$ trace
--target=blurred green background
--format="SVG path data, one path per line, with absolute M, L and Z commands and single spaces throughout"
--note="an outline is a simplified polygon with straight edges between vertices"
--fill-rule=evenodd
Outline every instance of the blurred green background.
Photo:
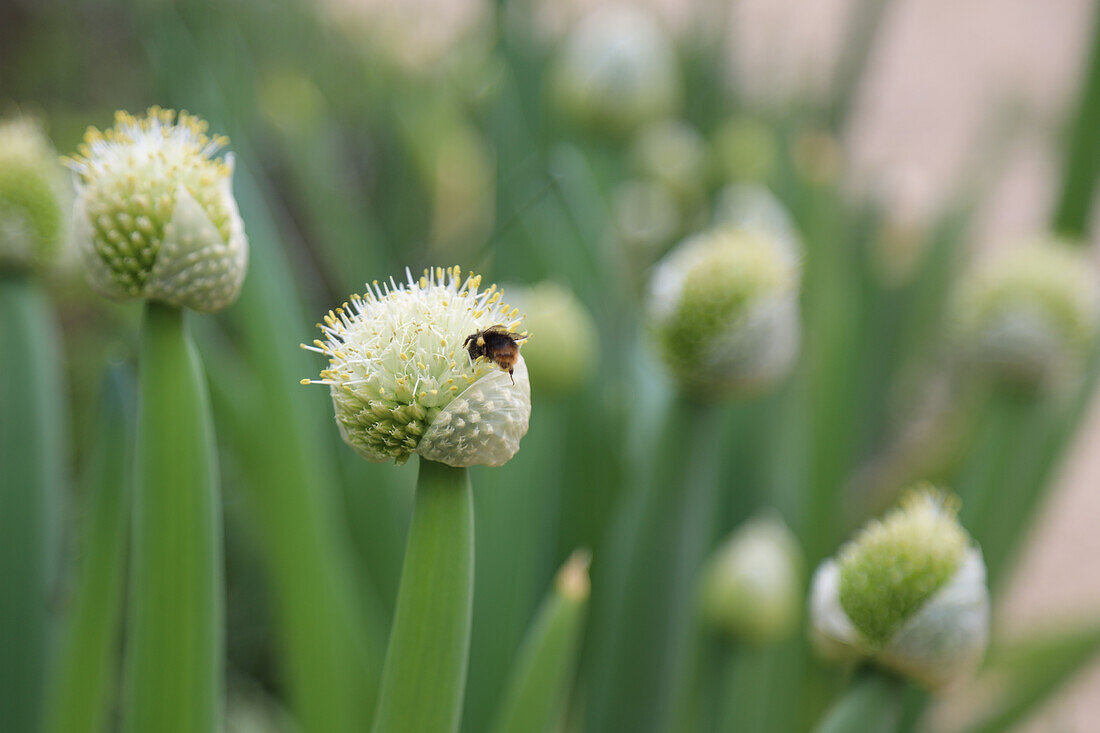
M 949 341 L 951 293 L 969 266 L 1021 238 L 1052 231 L 1087 241 L 1099 152 L 1100 88 L 1091 3 L 855 1 L 811 4 L 685 0 L 616 11 L 605 36 L 577 40 L 591 7 L 547 0 L 117 2 L 113 0 L 6 0 L 0 7 L 0 105 L 41 118 L 60 153 L 74 151 L 87 125 L 108 126 L 116 108 L 137 112 L 153 104 L 192 111 L 229 136 L 237 164 L 234 186 L 253 250 L 242 300 L 216 318 L 194 323 L 214 402 L 226 509 L 230 704 L 233 730 L 293 730 L 294 693 L 342 673 L 309 669 L 309 623 L 340 624 L 340 611 L 318 618 L 302 599 L 331 587 L 350 588 L 361 649 L 384 649 L 411 506 L 413 469 L 365 464 L 338 440 L 325 390 L 297 385 L 320 367 L 298 344 L 315 338 L 314 319 L 372 280 L 457 263 L 505 286 L 532 315 L 571 293 L 583 310 L 547 316 L 528 348 L 535 407 L 523 450 L 501 470 L 475 470 L 477 553 L 473 642 L 463 730 L 486 731 L 520 640 L 555 571 L 577 546 L 593 550 L 593 608 L 564 727 L 568 730 L 627 730 L 633 683 L 619 674 L 631 665 L 602 646 L 617 624 L 630 639 L 631 611 L 600 598 L 625 575 L 621 537 L 648 530 L 632 523 L 634 499 L 650 475 L 681 461 L 655 449 L 673 388 L 648 340 L 643 321 L 649 268 L 677 241 L 726 217 L 772 216 L 749 192 L 770 191 L 788 212 L 803 247 L 802 346 L 793 374 L 713 415 L 697 452 L 719 489 L 714 528 L 699 539 L 706 550 L 758 511 L 772 512 L 796 532 L 809 570 L 916 478 L 939 481 L 961 492 L 967 526 L 984 547 L 998 604 L 993 625 L 1013 638 L 1059 627 L 1093 631 L 1100 581 L 1085 582 L 1096 540 L 1071 519 L 1043 532 L 1019 588 L 1008 579 L 1085 416 L 1096 366 L 1091 355 L 1069 390 L 1038 396 L 1007 416 L 990 383 L 960 372 Z M 71 446 L 57 597 L 58 616 L 70 609 L 96 494 L 92 480 L 103 367 L 134 359 L 139 310 L 94 295 L 70 265 L 48 277 L 63 333 Z M 813 660 L 798 633 L 768 654 L 755 692 L 766 731 L 806 730 L 842 687 L 843 676 Z M 994 726 L 997 704 L 967 687 L 922 722 L 928 730 L 1010 730 L 1048 695 Z M 967 514 L 968 503 L 1011 484 L 1008 516 Z M 1085 490 L 1055 494 L 1066 515 L 1095 516 L 1098 499 Z M 1084 703 L 1053 715 L 1085 732 L 1095 708 Z M 1095 484 L 1096 468 L 1085 459 L 1068 475 L 1081 487 Z M 696 581 L 690 575 L 669 581 L 689 601 Z M 599 82 L 570 80 L 571 62 Z M 928 706 L 913 692 L 913 726 Z

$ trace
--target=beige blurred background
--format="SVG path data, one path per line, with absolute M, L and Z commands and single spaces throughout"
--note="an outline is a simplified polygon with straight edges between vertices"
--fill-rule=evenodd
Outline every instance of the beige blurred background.
M 1026 121 L 1003 164 L 1003 174 L 981 214 L 973 235 L 983 247 L 1004 246 L 1044 227 L 1053 201 L 1060 152 L 1055 147 L 1079 81 L 1096 5 L 1086 0 L 895 0 L 889 8 L 844 144 L 856 179 L 885 188 L 897 219 L 917 227 L 953 191 L 947 184 L 961 175 L 970 149 L 981 142 L 998 110 L 1008 104 L 1020 104 Z M 1100 614 L 1100 530 L 1100 402 L 1094 405 L 1033 534 L 995 621 L 1007 634 L 1050 625 L 1061 619 Z M 847 0 L 736 0 L 734 52 L 737 65 L 746 69 L 753 96 L 766 104 L 783 104 L 795 90 L 814 91 L 829 77 L 851 1 Z M 1026 731 L 1100 731 L 1100 663 L 1028 723 Z

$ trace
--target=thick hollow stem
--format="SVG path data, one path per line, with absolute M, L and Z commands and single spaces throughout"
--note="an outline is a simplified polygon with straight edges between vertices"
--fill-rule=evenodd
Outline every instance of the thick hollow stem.
M 834 705 L 816 729 L 814 733 L 896 733 L 901 717 L 903 685 L 900 680 L 876 671 L 869 670 L 860 674 L 853 682 L 847 693 Z
M 221 506 L 207 390 L 196 351 L 187 332 L 181 309 L 150 302 L 146 307 L 139 362 L 141 389 L 135 465 L 131 583 L 123 728 L 127 733 L 212 733 L 220 729 L 223 700 L 224 598 Z
M 60 372 L 60 350 L 52 316 L 37 286 L 22 277 L 0 275 L 0 589 L 0 717 L 0 728 L 32 732 L 40 730 L 50 631 L 49 596 L 56 566 L 65 459 L 63 395 Z
M 382 677 L 374 733 L 447 733 L 458 730 L 462 710 L 472 617 L 474 542 L 472 490 L 467 470 L 421 459 L 414 507 L 394 617 Z

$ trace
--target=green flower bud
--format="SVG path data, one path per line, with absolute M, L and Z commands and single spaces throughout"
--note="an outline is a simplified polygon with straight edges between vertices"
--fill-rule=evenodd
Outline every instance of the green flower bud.
M 248 244 L 231 186 L 233 158 L 218 159 L 213 156 L 228 142 L 224 137 L 208 137 L 206 122 L 186 114 L 152 107 L 144 118 L 117 112 L 115 127 L 103 132 L 90 127 L 78 155 L 64 161 L 77 175 L 77 194 L 73 215 L 73 237 L 91 286 L 108 297 L 120 300 L 139 298 L 159 301 L 204 312 L 220 311 L 237 299 L 246 273 Z
M 788 374 L 796 359 L 800 339 L 800 319 L 798 307 L 799 272 L 780 243 L 765 235 L 726 226 L 698 234 L 680 244 L 656 266 L 650 283 L 649 321 L 665 362 L 686 391 L 697 397 L 764 388 Z
M 339 429 L 345 442 L 368 461 L 404 463 L 413 453 L 451 466 L 502 465 L 514 455 L 527 428 L 530 414 L 530 386 L 526 363 L 517 355 L 512 374 L 485 356 L 472 357 L 468 347 L 480 332 L 498 325 L 513 333 L 523 320 L 519 310 L 501 302 L 502 293 L 494 286 L 479 292 L 480 276 L 461 277 L 460 269 L 432 268 L 417 280 L 407 271 L 408 283 L 373 284 L 364 295 L 353 295 L 349 302 L 324 316 L 323 338 L 304 348 L 328 355 L 330 364 L 319 379 L 302 381 L 329 385 Z
M 38 124 L 30 118 L 16 117 L 0 123 L 0 268 L 23 268 L 45 266 L 54 261 L 59 253 L 63 242 L 63 203 L 67 187 L 53 147 Z
M 634 143 L 633 156 L 635 166 L 640 176 L 661 182 L 672 192 L 683 206 L 689 209 L 695 205 L 701 197 L 706 183 L 708 156 L 707 143 L 693 127 L 680 120 L 667 119 L 648 124 L 641 130 Z
M 1032 387 L 1074 375 L 1089 347 L 1095 342 L 1100 311 L 1100 285 L 1086 254 L 1056 240 L 1034 242 L 1009 252 L 972 273 L 960 288 L 955 304 L 955 338 L 964 359 L 1003 382 Z
M 802 604 L 802 554 L 796 538 L 779 518 L 768 517 L 751 520 L 733 533 L 716 552 L 704 569 L 701 588 L 701 608 L 704 619 L 711 625 L 734 639 L 757 644 L 777 643 L 790 635 L 797 626 Z
M 545 281 L 526 288 L 508 288 L 510 300 L 525 313 L 525 328 L 539 335 L 523 345 L 523 353 L 532 381 L 541 393 L 551 396 L 568 395 L 576 390 L 591 376 L 600 360 L 600 344 L 597 334 L 597 326 L 591 315 L 571 291 L 555 282 Z
M 868 658 L 934 688 L 975 669 L 988 643 L 989 598 L 981 554 L 957 520 L 955 504 L 938 491 L 922 488 L 907 495 L 900 506 L 878 521 L 872 521 L 841 551 L 837 559 L 825 561 L 815 574 L 811 602 L 813 630 L 818 647 L 827 657 Z
M 716 198 L 714 217 L 714 224 L 732 226 L 771 237 L 794 265 L 800 263 L 804 255 L 804 247 L 792 216 L 786 208 L 766 187 L 755 184 L 729 184 L 719 191 Z
M 616 235 L 634 257 L 645 262 L 647 268 L 656 256 L 656 251 L 671 242 L 680 230 L 681 218 L 678 204 L 666 185 L 657 181 L 628 180 L 617 185 L 612 193 L 611 212 Z
M 639 7 L 613 5 L 598 8 L 583 19 L 568 37 L 551 71 L 551 93 L 563 112 L 579 123 L 616 132 L 630 130 L 643 123 L 672 114 L 679 106 L 682 94 L 680 75 L 672 42 L 656 20 Z
M 771 129 L 761 121 L 745 117 L 734 117 L 725 121 L 714 134 L 713 143 L 715 158 L 723 178 L 733 181 L 758 182 L 767 181 L 773 177 L 779 157 L 779 141 Z

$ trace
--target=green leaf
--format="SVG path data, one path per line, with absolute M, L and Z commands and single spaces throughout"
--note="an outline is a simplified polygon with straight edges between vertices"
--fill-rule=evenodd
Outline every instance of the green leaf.
M 979 679 L 979 684 L 987 679 L 1000 692 L 995 703 L 965 729 L 966 733 L 996 733 L 1012 730 L 1067 684 L 1077 674 L 1100 653 L 1100 625 L 1094 624 L 1067 632 L 1048 634 L 1025 641 L 995 646 L 990 650 L 985 669 Z
M 504 692 L 493 728 L 494 733 L 549 733 L 563 718 L 566 698 L 574 676 L 590 589 L 587 569 L 590 558 L 586 551 L 577 551 L 562 567 L 549 593 L 531 626 L 520 650 L 516 663 Z
M 57 567 L 65 465 L 67 461 L 61 350 L 53 316 L 38 286 L 17 274 L 0 274 L 0 476 L 0 626 L 0 707 L 4 730 L 36 732 L 40 729 L 45 692 L 51 620 L 50 604 Z
M 127 369 L 113 365 L 104 379 L 101 399 L 91 443 L 89 465 L 84 483 L 85 504 L 81 511 L 82 521 L 79 554 L 82 559 L 53 687 L 46 728 L 49 733 L 96 733 L 104 730 L 112 706 L 118 667 L 117 651 L 119 644 L 130 521 L 134 420 L 132 415 L 135 400 L 133 378 Z

